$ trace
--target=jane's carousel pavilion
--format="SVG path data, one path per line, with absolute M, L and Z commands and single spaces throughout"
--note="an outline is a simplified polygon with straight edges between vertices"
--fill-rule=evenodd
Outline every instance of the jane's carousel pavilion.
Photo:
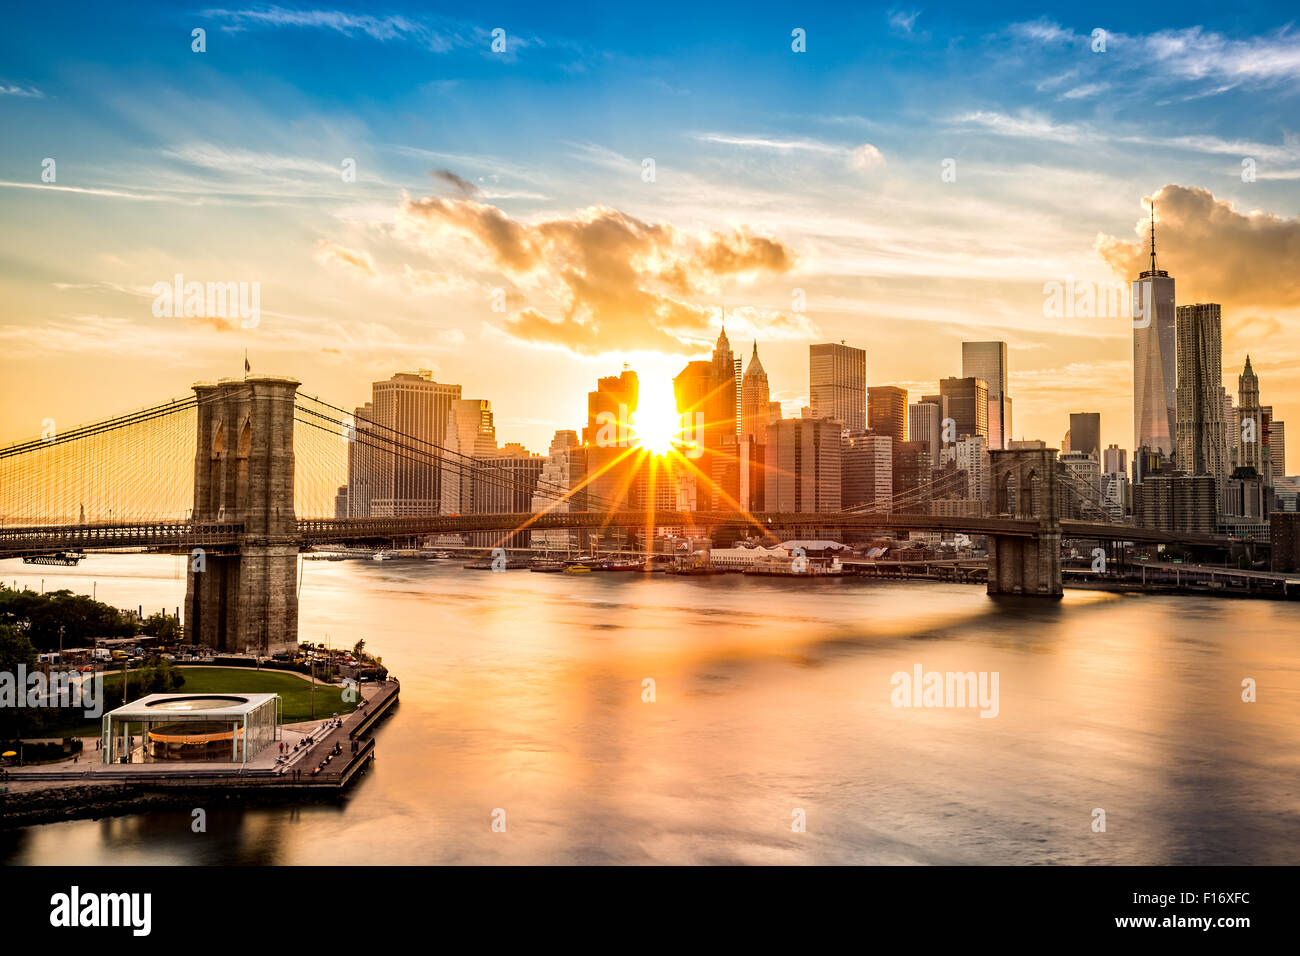
M 249 763 L 262 750 L 280 739 L 280 697 L 275 694 L 205 695 L 152 694 L 102 715 L 102 759 L 104 763 L 195 762 Z

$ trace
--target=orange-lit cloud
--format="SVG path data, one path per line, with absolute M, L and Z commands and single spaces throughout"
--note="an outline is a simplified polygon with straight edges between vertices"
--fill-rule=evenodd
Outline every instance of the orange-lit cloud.
M 693 304 L 689 296 L 717 297 L 726 281 L 746 282 L 790 272 L 796 261 L 791 247 L 740 226 L 729 232 L 688 232 L 665 222 L 649 223 L 609 207 L 593 206 L 568 217 L 523 224 L 500 209 L 472 198 L 428 198 L 404 201 L 398 213 L 400 223 L 427 239 L 470 240 L 482 271 L 499 273 L 528 294 L 531 305 L 510 315 L 505 331 L 529 343 L 562 347 L 579 354 L 641 349 L 680 351 L 710 339 L 715 332 L 716 307 Z M 754 311 L 748 321 L 790 334 L 791 317 Z
M 1217 199 L 1209 190 L 1169 184 L 1154 196 L 1156 208 L 1156 248 L 1159 267 L 1169 271 L 1197 300 L 1221 303 L 1227 311 L 1268 310 L 1291 311 L 1300 300 L 1300 218 L 1284 218 L 1260 211 L 1238 212 L 1228 201 Z M 1146 221 L 1136 225 L 1141 238 L 1134 243 L 1111 236 L 1098 237 L 1096 250 L 1117 275 L 1131 280 L 1150 265 Z
M 318 240 L 316 247 L 316 259 L 323 263 L 334 263 L 357 270 L 363 273 L 369 278 L 376 278 L 377 272 L 373 259 L 367 252 L 350 249 L 326 240 Z

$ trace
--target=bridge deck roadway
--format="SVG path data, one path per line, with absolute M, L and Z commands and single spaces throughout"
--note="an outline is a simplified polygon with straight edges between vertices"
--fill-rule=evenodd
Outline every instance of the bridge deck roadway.
M 298 519 L 296 538 L 301 546 L 426 535 L 529 530 L 669 527 L 703 531 L 725 525 L 792 536 L 805 531 L 870 530 L 929 531 L 1024 537 L 1034 537 L 1042 528 L 1036 520 L 1001 517 L 958 517 L 906 514 L 803 513 L 657 512 L 651 516 L 633 511 L 616 512 L 553 512 L 541 514 L 443 515 L 390 518 L 332 519 Z M 245 540 L 242 524 L 181 521 L 156 521 L 19 527 L 0 527 L 0 555 L 11 557 L 69 550 L 102 551 L 136 547 L 185 553 L 197 547 L 218 553 L 238 549 Z M 1113 524 L 1063 520 L 1058 525 L 1063 538 L 1226 547 L 1235 539 L 1220 535 L 1171 532 Z

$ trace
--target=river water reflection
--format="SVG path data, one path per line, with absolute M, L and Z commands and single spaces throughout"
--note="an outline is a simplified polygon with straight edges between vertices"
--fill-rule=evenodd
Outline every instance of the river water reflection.
M 360 636 L 402 682 L 401 708 L 378 732 L 378 761 L 344 806 L 209 812 L 207 834 L 192 834 L 188 812 L 73 822 L 0 833 L 0 857 L 11 863 L 339 864 L 344 863 L 941 863 L 1295 864 L 1300 851 L 1300 604 L 1068 591 L 1063 602 L 993 601 L 980 588 L 939 583 L 611 574 L 573 575 L 463 571 L 457 562 L 306 562 L 301 595 L 301 637 L 350 646 Z M 181 558 L 100 555 L 73 569 L 0 562 L 0 579 L 37 588 L 73 587 L 120 606 L 175 609 L 185 593 Z M 975 708 L 894 707 L 890 675 L 925 671 L 998 672 L 998 714 L 985 720 Z M 1242 680 L 1258 682 L 1258 703 L 1241 702 Z M 1106 833 L 1091 829 L 1096 807 L 1106 811 Z M 505 832 L 491 829 L 496 809 L 505 812 Z M 803 810 L 807 832 L 792 831 L 796 810 Z M 655 701 L 642 700 L 652 679 Z

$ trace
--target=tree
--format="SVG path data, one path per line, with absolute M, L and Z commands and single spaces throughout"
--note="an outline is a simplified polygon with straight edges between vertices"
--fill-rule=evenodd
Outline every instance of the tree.
M 25 683 L 20 685 L 17 681 L 18 667 L 24 666 L 29 674 L 37 667 L 37 652 L 31 641 L 14 625 L 0 625 L 0 670 L 11 676 L 15 682 L 14 693 L 25 694 L 27 689 Z M 26 708 L 5 706 L 0 708 L 0 740 L 6 741 L 20 738 L 23 728 L 23 716 L 32 717 L 34 712 Z
M 160 613 L 153 613 L 141 624 L 141 633 L 161 638 L 165 644 L 178 643 L 182 637 L 182 628 L 179 620 L 175 617 Z
M 353 656 L 359 659 L 361 658 L 364 650 L 365 644 L 366 643 L 364 637 L 355 643 L 353 650 Z
M 62 641 L 64 647 L 86 644 L 98 637 L 127 637 L 135 635 L 135 625 L 115 608 L 65 589 L 42 594 L 26 590 L 16 590 L 0 587 L 0 623 L 16 626 L 26 635 L 38 651 L 56 650 Z

